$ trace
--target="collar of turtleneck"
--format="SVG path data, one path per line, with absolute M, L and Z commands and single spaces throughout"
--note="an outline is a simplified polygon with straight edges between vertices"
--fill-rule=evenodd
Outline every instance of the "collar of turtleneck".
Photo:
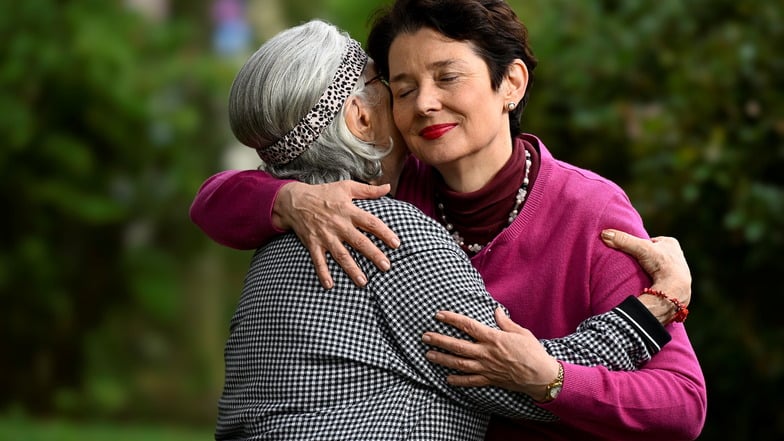
M 509 225 L 510 212 L 514 208 L 518 191 L 522 186 L 525 173 L 526 150 L 530 153 L 532 163 L 529 175 L 528 193 L 530 192 L 539 170 L 540 160 L 539 152 L 532 144 L 517 137 L 515 141 L 511 157 L 498 173 L 482 188 L 474 192 L 462 193 L 451 190 L 446 184 L 440 174 L 436 173 L 436 189 L 438 202 L 443 205 L 443 217 L 452 225 L 452 230 L 459 233 L 465 244 L 477 244 L 484 246 Z M 463 248 L 471 255 L 475 254 L 464 245 Z M 517 211 L 524 209 L 522 204 Z

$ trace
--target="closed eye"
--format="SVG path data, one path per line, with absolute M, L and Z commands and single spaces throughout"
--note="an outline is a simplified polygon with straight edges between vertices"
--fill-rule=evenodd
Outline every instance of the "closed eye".
M 408 96 L 416 90 L 416 88 L 410 88 L 408 89 L 402 89 L 397 92 L 396 96 L 399 98 L 404 98 Z

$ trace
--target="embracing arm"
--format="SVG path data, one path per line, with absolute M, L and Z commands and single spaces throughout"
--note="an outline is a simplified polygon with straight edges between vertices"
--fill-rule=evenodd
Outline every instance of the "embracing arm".
M 579 325 L 575 332 L 561 338 L 538 340 L 536 344 L 532 333 L 514 322 L 499 309 L 495 316 L 498 330 L 469 316 L 449 311 L 439 311 L 436 318 L 440 321 L 464 332 L 471 340 L 433 331 L 424 333 L 423 342 L 449 352 L 427 351 L 427 360 L 460 372 L 449 376 L 447 381 L 454 386 L 497 386 L 505 389 L 524 393 L 537 400 L 545 400 L 546 385 L 556 378 L 559 362 L 585 366 L 601 366 L 611 371 L 621 370 L 628 371 L 639 369 L 670 340 L 670 336 L 644 306 L 634 298 L 629 297 L 610 312 L 588 318 Z
M 540 398 L 544 392 L 544 386 L 557 376 L 558 366 L 551 360 L 536 360 L 529 352 L 525 338 L 530 332 L 511 321 L 504 315 L 495 315 L 502 332 L 490 332 L 477 322 L 467 317 L 442 310 L 439 316 L 443 322 L 464 331 L 474 339 L 473 343 L 433 333 L 424 334 L 429 343 L 449 353 L 432 351 L 427 354 L 432 361 L 456 369 L 467 375 L 450 375 L 449 383 L 460 386 L 482 386 L 493 385 L 527 393 Z M 630 295 L 609 313 L 587 319 L 578 327 L 577 332 L 562 339 L 541 341 L 550 354 L 562 361 L 573 363 L 572 359 L 559 353 L 558 348 L 549 346 L 552 341 L 570 345 L 573 339 L 578 343 L 572 346 L 576 353 L 585 350 L 585 357 L 590 360 L 592 350 L 579 345 L 583 336 L 592 334 L 592 339 L 613 347 L 620 346 L 617 352 L 607 349 L 592 355 L 610 354 L 609 358 L 589 362 L 583 361 L 575 364 L 587 365 L 602 365 L 612 370 L 631 370 L 649 359 L 642 353 L 635 354 L 634 336 L 641 338 L 653 355 L 672 339 L 662 325 L 670 323 L 675 316 L 671 302 L 649 295 L 642 295 L 636 299 Z M 653 288 L 671 294 L 682 304 L 688 305 L 691 297 L 691 274 L 679 243 L 674 238 L 660 237 L 651 240 L 638 238 L 621 231 L 609 229 L 602 232 L 602 238 L 606 245 L 630 254 L 653 279 Z M 605 321 L 626 320 L 625 326 L 605 327 Z M 630 336 L 619 338 L 613 334 L 629 327 L 633 330 Z
M 411 243 L 392 253 L 394 267 L 387 273 L 376 274 L 371 268 L 365 268 L 372 276 L 368 288 L 374 292 L 389 324 L 388 332 L 399 343 L 395 345 L 405 352 L 409 364 L 433 385 L 452 399 L 486 412 L 518 418 L 543 419 L 531 396 L 541 397 L 544 393 L 537 390 L 533 393 L 520 394 L 515 391 L 493 387 L 485 388 L 450 388 L 445 381 L 446 374 L 455 372 L 435 364 L 428 363 L 422 355 L 427 349 L 426 342 L 419 339 L 424 330 L 439 332 L 466 343 L 472 332 L 463 333 L 434 319 L 435 312 L 446 309 L 460 312 L 491 329 L 489 332 L 501 332 L 496 321 L 503 327 L 506 322 L 511 322 L 485 290 L 483 282 L 463 253 L 446 237 L 441 238 L 441 246 L 430 246 L 421 251 L 410 252 Z M 635 369 L 657 351 L 623 318 L 614 311 L 587 320 L 578 332 L 561 339 L 539 341 L 529 331 L 516 342 L 527 347 L 526 355 L 540 362 L 556 362 L 552 355 L 571 363 L 589 366 L 603 363 L 612 369 Z M 417 237 L 427 237 L 426 229 L 418 228 Z
M 563 390 L 555 401 L 543 405 L 574 427 L 612 439 L 692 439 L 699 434 L 705 419 L 705 385 L 699 365 L 681 323 L 672 323 L 666 327 L 672 338 L 665 348 L 638 372 L 613 372 L 601 366 L 587 367 L 567 362 L 563 364 L 565 369 Z M 457 355 L 434 352 L 433 361 L 461 370 L 462 374 L 449 376 L 450 384 L 462 386 L 481 386 L 490 384 L 521 391 L 553 380 L 558 366 L 546 367 L 546 375 L 531 370 L 526 363 L 532 360 L 520 343 L 521 328 L 512 322 L 505 324 L 499 320 L 503 332 L 490 332 L 478 323 L 456 314 L 447 313 L 448 323 L 461 329 L 470 329 L 475 343 L 461 342 L 462 349 L 446 337 L 434 335 L 436 346 Z M 653 278 L 653 288 L 664 292 L 685 304 L 689 303 L 691 292 L 691 274 L 677 240 L 669 238 L 640 239 L 615 230 L 607 230 L 602 237 L 606 245 L 629 252 Z M 601 246 L 598 251 L 606 260 L 601 273 L 615 275 L 593 289 L 618 294 L 605 297 L 604 305 L 594 306 L 598 311 L 614 303 L 640 302 L 620 296 L 638 292 L 649 283 L 634 262 Z M 649 305 L 650 313 L 639 315 L 633 321 L 655 320 L 654 316 L 663 323 L 670 323 L 674 315 L 672 303 L 644 294 L 638 300 Z M 614 223 L 618 227 L 635 232 L 634 225 Z M 616 310 L 626 316 L 628 309 Z M 638 234 L 645 235 L 637 226 Z
M 284 230 L 273 223 L 273 207 L 281 188 L 291 181 L 278 180 L 259 170 L 228 170 L 213 175 L 202 184 L 189 210 L 191 220 L 213 240 L 225 246 L 242 250 L 259 248 Z
M 378 198 L 389 192 L 389 185 L 375 186 L 349 181 L 318 185 L 310 185 L 294 181 L 280 180 L 260 170 L 222 171 L 203 182 L 190 208 L 190 219 L 211 238 L 222 245 L 238 249 L 252 249 L 260 247 L 276 236 L 289 229 L 293 230 L 310 251 L 321 283 L 326 288 L 332 288 L 333 281 L 326 265 L 325 255 L 328 251 L 357 285 L 363 286 L 367 280 L 342 244 L 346 243 L 370 259 L 379 269 L 386 270 L 389 266 L 388 258 L 359 229 L 369 232 L 391 247 L 397 247 L 399 242 L 394 233 L 375 217 L 352 204 L 352 199 Z
M 471 274 L 468 261 L 454 253 L 434 250 L 408 257 L 405 262 L 396 260 L 391 272 L 372 278 L 369 286 L 377 295 L 389 324 L 388 331 L 398 342 L 412 366 L 451 399 L 485 412 L 516 418 L 547 420 L 530 396 L 543 397 L 543 385 L 550 381 L 551 377 L 532 390 L 515 391 L 495 387 L 477 388 L 463 388 L 447 386 L 445 376 L 455 372 L 427 362 L 422 355 L 427 348 L 419 338 L 423 330 L 435 331 L 466 342 L 469 336 L 434 319 L 435 311 L 443 309 L 460 312 L 497 332 L 501 332 L 496 322 L 511 321 L 486 291 L 478 275 Z M 557 359 L 576 365 L 593 366 L 606 363 L 611 369 L 634 369 L 656 353 L 628 322 L 612 311 L 586 321 L 575 333 L 563 338 L 539 341 L 530 332 L 517 342 L 527 347 L 526 355 L 544 362 Z

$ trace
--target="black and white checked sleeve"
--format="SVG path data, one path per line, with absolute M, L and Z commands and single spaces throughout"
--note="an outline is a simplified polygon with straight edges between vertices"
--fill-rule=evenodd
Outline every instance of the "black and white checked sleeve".
M 606 313 L 588 318 L 579 325 L 575 333 L 561 338 L 540 341 L 550 354 L 565 362 L 587 366 L 603 366 L 615 371 L 627 371 L 639 369 L 672 338 L 652 314 L 635 297 L 629 297 L 617 307 Z

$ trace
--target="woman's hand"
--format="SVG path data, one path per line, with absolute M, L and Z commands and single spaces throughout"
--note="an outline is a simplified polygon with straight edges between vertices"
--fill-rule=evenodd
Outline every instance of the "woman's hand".
M 389 270 L 390 262 L 384 253 L 371 242 L 360 230 L 371 233 L 393 249 L 399 247 L 399 240 L 395 233 L 376 217 L 357 207 L 352 203 L 352 199 L 373 199 L 381 197 L 389 193 L 390 189 L 389 185 L 374 186 L 351 181 L 340 181 L 334 183 L 315 185 L 293 182 L 282 187 L 275 202 L 273 210 L 273 223 L 283 229 L 292 229 L 310 252 L 319 279 L 324 288 L 329 289 L 333 287 L 334 283 L 328 269 L 325 255 L 328 251 L 335 260 L 358 286 L 364 286 L 367 282 L 367 278 L 352 258 L 344 243 L 369 259 L 382 271 Z
M 603 231 L 601 235 L 603 242 L 610 247 L 623 251 L 637 259 L 642 268 L 652 277 L 653 281 L 652 289 L 662 292 L 668 296 L 676 299 L 685 306 L 689 304 L 691 297 L 691 284 L 692 280 L 688 264 L 677 239 L 670 237 L 656 237 L 649 240 L 638 238 L 622 231 L 609 229 Z M 638 298 L 657 318 L 661 323 L 666 324 L 671 322 L 675 315 L 673 305 L 669 301 L 650 295 L 643 295 Z
M 449 375 L 446 381 L 455 386 L 486 386 L 490 385 L 528 394 L 535 400 L 544 399 L 546 386 L 558 376 L 558 363 L 554 357 L 550 356 L 532 333 L 512 321 L 500 307 L 495 310 L 495 319 L 501 330 L 492 328 L 463 315 L 446 311 L 437 312 L 436 319 L 460 330 L 472 337 L 474 342 L 428 331 L 423 336 L 423 340 L 426 344 L 450 352 L 446 353 L 432 350 L 426 353 L 426 358 L 437 364 L 466 373 L 468 375 Z

